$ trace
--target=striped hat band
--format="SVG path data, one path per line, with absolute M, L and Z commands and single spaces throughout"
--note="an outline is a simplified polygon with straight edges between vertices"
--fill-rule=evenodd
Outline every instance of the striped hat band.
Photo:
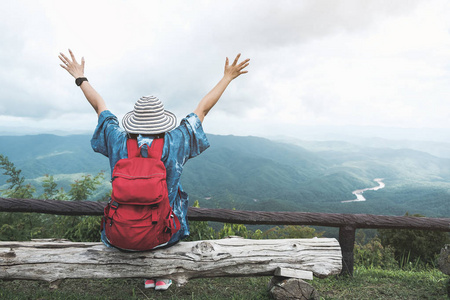
M 128 133 L 137 134 L 160 134 L 171 130 L 176 127 L 176 117 L 173 113 L 164 110 L 164 107 L 161 101 L 157 98 L 153 96 L 149 96 L 145 97 L 141 97 L 134 106 L 134 110 L 129 112 L 123 117 L 122 124 L 124 128 Z

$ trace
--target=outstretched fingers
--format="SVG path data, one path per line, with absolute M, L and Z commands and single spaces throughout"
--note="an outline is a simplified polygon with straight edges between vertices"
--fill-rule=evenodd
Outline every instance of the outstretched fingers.
M 63 63 L 66 64 L 67 64 L 67 59 L 64 55 L 63 53 L 59 53 L 61 54 L 58 56 Z
M 239 53 L 236 57 L 231 65 L 229 65 L 229 62 L 228 57 L 226 58 L 225 69 L 225 75 L 231 79 L 232 80 L 242 74 L 248 73 L 248 71 L 244 70 L 249 64 L 250 59 L 246 59 L 241 62 L 239 62 L 239 61 L 241 54 Z
M 235 66 L 237 63 L 241 55 L 240 52 L 236 57 L 232 65 L 233 66 Z
M 69 48 L 68 50 L 71 56 L 73 62 L 76 63 L 77 63 L 76 59 L 73 53 Z
M 84 75 L 84 69 L 85 63 L 84 56 L 81 60 L 81 64 L 78 63 L 72 51 L 69 48 L 70 58 L 63 53 L 61 51 L 59 57 L 63 64 L 60 64 L 61 67 L 69 72 L 72 76 L 76 78 L 85 76 Z
M 61 52 L 59 56 L 58 56 L 62 62 L 64 64 L 60 64 L 61 67 L 67 70 L 68 63 L 67 60 Z
M 238 65 L 240 66 L 238 66 L 240 70 L 241 70 L 247 67 L 249 64 L 250 59 L 247 59 L 245 60 Z
M 249 64 L 250 59 L 247 59 L 243 61 L 237 66 L 238 72 L 239 70 L 239 75 L 243 74 L 248 73 L 248 70 L 244 70 Z

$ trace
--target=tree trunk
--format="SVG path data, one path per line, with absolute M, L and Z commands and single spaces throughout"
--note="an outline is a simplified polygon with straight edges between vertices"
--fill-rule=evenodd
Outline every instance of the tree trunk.
M 81 243 L 62 241 L 37 240 L 29 242 L 0 242 L 0 279 L 17 279 L 40 280 L 52 282 L 62 279 L 71 278 L 139 278 L 160 277 L 172 279 L 181 285 L 185 283 L 191 278 L 208 277 L 273 275 L 277 267 L 311 271 L 318 277 L 324 277 L 340 273 L 342 257 L 340 246 L 336 239 L 328 238 L 270 240 L 252 240 L 233 237 L 219 240 L 210 240 L 190 242 L 181 242 L 169 248 L 143 252 L 122 252 L 112 248 L 108 248 L 100 243 Z
M 446 244 L 441 250 L 438 260 L 438 266 L 441 271 L 445 274 L 450 275 L 450 244 Z

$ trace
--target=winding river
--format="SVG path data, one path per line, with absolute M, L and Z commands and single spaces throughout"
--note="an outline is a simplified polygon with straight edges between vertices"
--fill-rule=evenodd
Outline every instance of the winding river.
M 381 189 L 385 187 L 385 184 L 382 182 L 383 178 L 377 178 L 373 180 L 379 184 L 379 186 L 371 188 L 368 188 L 356 190 L 352 192 L 356 197 L 356 199 L 354 200 L 349 200 L 341 201 L 341 203 L 357 202 L 366 201 L 366 200 L 363 195 L 364 191 L 373 190 L 375 191 Z

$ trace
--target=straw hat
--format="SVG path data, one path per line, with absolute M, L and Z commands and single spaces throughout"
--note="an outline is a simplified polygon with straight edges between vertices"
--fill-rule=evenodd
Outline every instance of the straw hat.
M 139 99 L 134 106 L 134 110 L 126 114 L 123 118 L 122 123 L 124 128 L 128 133 L 137 134 L 157 134 L 169 131 L 176 127 L 176 117 L 173 113 L 164 110 L 164 106 L 160 100 L 153 96 L 146 96 Z

